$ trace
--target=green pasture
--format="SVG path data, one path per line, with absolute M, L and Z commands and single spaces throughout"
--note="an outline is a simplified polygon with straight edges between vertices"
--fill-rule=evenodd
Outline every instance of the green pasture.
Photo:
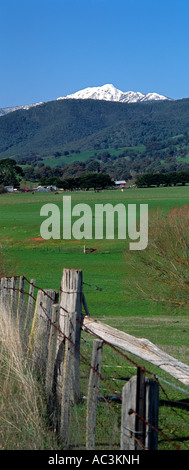
M 59 289 L 63 267 L 83 269 L 84 290 L 90 313 L 95 318 L 134 336 L 146 338 L 168 353 L 184 363 L 188 363 L 188 355 L 189 349 L 188 340 L 189 320 L 187 308 L 174 309 L 166 303 L 158 303 L 138 298 L 135 289 L 135 283 L 139 283 L 140 279 L 136 262 L 134 273 L 130 266 L 131 257 L 136 257 L 136 253 L 128 250 L 128 240 L 93 240 L 39 240 L 41 223 L 43 219 L 40 215 L 40 208 L 47 203 L 55 203 L 62 213 L 62 195 L 72 195 L 72 207 L 77 203 L 88 203 L 94 212 L 95 203 L 113 203 L 136 204 L 138 216 L 141 202 L 149 205 L 149 220 L 155 210 L 163 210 L 165 214 L 169 209 L 188 204 L 189 198 L 189 186 L 180 187 L 119 190 L 97 192 L 73 192 L 60 194 L 48 193 L 29 193 L 0 195 L 0 238 L 1 248 L 6 260 L 6 275 L 24 275 L 29 279 L 35 279 L 38 287 Z M 175 445 L 179 445 L 182 450 L 188 449 L 188 388 L 158 368 L 154 368 L 152 365 L 130 355 L 131 362 L 105 345 L 103 349 L 103 359 L 102 374 L 106 383 L 102 383 L 102 394 L 110 394 L 109 386 L 119 394 L 126 380 L 136 373 L 136 368 L 132 362 L 132 358 L 138 365 L 145 366 L 147 370 L 158 375 L 161 384 L 160 391 L 159 426 L 166 438 L 159 434 L 158 450 L 175 450 Z M 98 445 L 99 449 L 119 448 L 120 405 L 101 402 L 98 407 L 97 425 Z M 78 442 L 82 449 L 81 436 L 85 436 L 85 403 L 81 402 L 80 409 L 73 410 L 73 449 Z M 92 351 L 92 338 L 82 331 L 81 351 L 84 357 L 90 358 Z M 86 364 L 81 359 L 82 391 L 86 394 L 88 371 Z M 87 254 L 82 253 L 84 244 L 88 248 L 97 250 Z
M 55 158 L 54 155 L 46 157 L 43 158 L 43 163 L 52 167 L 57 167 L 55 166 L 60 165 L 64 164 L 68 165 L 76 161 L 83 162 L 93 157 L 103 153 L 103 152 L 107 152 L 111 155 L 113 155 L 117 157 L 126 150 L 128 150 L 132 153 L 134 151 L 140 152 L 144 151 L 145 147 L 145 146 L 141 144 L 142 145 L 130 147 L 112 148 L 110 148 L 98 150 L 87 151 L 78 153 L 73 152 L 72 154 L 70 151 L 69 155 L 62 155 Z
M 98 193 L 91 191 L 86 192 L 80 191 L 60 194 L 48 193 L 33 193 L 10 194 L 0 196 L 0 237 L 1 247 L 7 260 L 7 274 L 25 275 L 29 279 L 34 278 L 40 287 L 59 289 L 63 267 L 83 269 L 84 288 L 91 313 L 96 316 L 101 315 L 150 315 L 164 312 L 164 306 L 152 305 L 145 301 L 139 302 L 134 291 L 127 286 L 132 284 L 132 278 L 128 261 L 128 240 L 107 240 L 104 236 L 104 240 L 62 240 L 34 240 L 40 236 L 40 226 L 45 217 L 40 217 L 40 208 L 47 203 L 56 204 L 60 210 L 62 226 L 62 206 L 63 196 L 70 195 L 72 199 L 72 206 L 82 202 L 90 205 L 94 217 L 94 205 L 101 203 L 111 203 L 114 207 L 117 203 L 136 204 L 138 215 L 141 202 L 148 204 L 149 212 L 149 219 L 153 211 L 159 208 L 165 211 L 176 206 L 187 204 L 189 199 L 189 186 L 183 187 L 136 189 L 102 191 Z M 88 249 L 95 249 L 95 252 L 84 254 L 83 249 L 85 244 Z M 133 277 L 137 278 L 137 271 Z M 131 256 L 136 256 L 134 251 Z

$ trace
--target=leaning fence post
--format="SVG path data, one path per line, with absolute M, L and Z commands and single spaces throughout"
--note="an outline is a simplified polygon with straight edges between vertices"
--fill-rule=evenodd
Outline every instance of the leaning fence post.
M 24 318 L 24 310 L 25 292 L 25 280 L 24 276 L 20 276 L 19 287 L 18 301 L 17 312 L 17 319 L 19 327 L 19 331 L 21 332 L 23 326 Z
M 64 449 L 68 449 L 69 445 L 70 429 L 69 430 L 70 422 L 70 410 L 71 404 L 77 402 L 78 398 L 76 387 L 77 387 L 76 379 L 75 368 L 80 365 L 76 363 L 75 350 L 77 327 L 76 312 L 72 312 L 67 315 L 66 335 L 65 346 L 64 362 L 63 366 L 62 389 L 61 413 L 60 426 L 60 434 Z
M 94 340 L 93 344 L 93 348 L 91 366 L 89 378 L 88 390 L 87 405 L 87 409 L 86 432 L 86 450 L 95 450 L 95 430 L 96 426 L 97 406 L 100 378 L 102 358 L 102 353 L 103 341 L 99 340 Z
M 53 396 L 54 376 L 54 372 L 56 356 L 57 345 L 57 341 L 59 332 L 60 310 L 60 308 L 59 304 L 54 304 L 52 307 L 52 319 L 51 323 L 49 340 L 48 345 L 48 353 L 47 362 L 46 377 L 45 384 L 47 397 L 48 407 L 50 414 L 50 415 L 54 412 L 53 405 Z
M 28 298 L 28 301 L 26 315 L 26 319 L 25 323 L 24 330 L 28 338 L 29 334 L 30 326 L 32 318 L 33 311 L 34 295 L 35 285 L 35 281 L 33 278 L 30 282 Z
M 29 342 L 28 351 L 31 354 L 33 363 L 37 371 L 41 373 L 45 378 L 46 371 L 48 351 L 48 345 L 52 315 L 52 306 L 55 300 L 56 294 L 54 290 L 47 290 L 43 291 L 39 290 L 37 296 L 35 311 L 32 326 Z
M 12 277 L 12 286 L 11 303 L 11 317 L 15 320 L 16 320 L 17 310 L 18 292 L 18 277 Z
M 3 305 L 7 313 L 10 317 L 11 319 L 11 288 L 10 290 L 11 284 L 11 278 L 6 277 L 1 279 L 1 284 L 2 294 L 1 296 Z
M 1 302 L 3 307 L 5 307 L 5 278 L 1 278 Z
M 4 276 L 4 278 L 1 278 L 1 297 L 2 303 L 6 310 L 6 306 L 7 290 L 6 288 L 7 284 L 7 280 Z

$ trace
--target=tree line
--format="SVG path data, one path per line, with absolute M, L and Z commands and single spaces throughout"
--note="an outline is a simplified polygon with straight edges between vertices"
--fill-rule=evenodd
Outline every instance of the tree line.
M 39 180 L 40 184 L 45 185 L 53 185 L 59 188 L 68 189 L 76 189 L 81 188 L 90 189 L 88 188 L 101 189 L 115 185 L 111 174 L 99 172 L 89 172 L 78 175 L 80 176 L 71 175 L 66 178 L 60 177 L 59 168 L 55 168 L 52 176 L 52 169 L 46 166 L 46 170 L 50 170 L 44 173 Z M 184 185 L 189 183 L 189 171 L 171 171 L 173 172 L 146 173 L 141 175 L 136 178 L 136 183 L 137 187 L 144 187 L 161 186 Z M 15 160 L 9 158 L 0 160 L 0 185 L 14 185 L 15 187 L 19 187 L 20 182 L 24 175 L 23 169 L 18 165 Z
M 92 188 L 96 189 L 104 188 L 110 186 L 113 184 L 112 180 L 108 174 L 98 173 L 86 173 L 78 177 L 72 176 L 64 179 L 59 177 L 60 173 L 59 173 L 58 169 L 54 169 L 53 175 L 52 177 L 52 173 L 47 171 L 46 174 L 39 179 L 39 183 L 42 185 L 53 185 L 65 189 L 72 189 L 83 188 L 87 189 Z M 12 185 L 18 188 L 22 179 L 25 175 L 23 169 L 18 165 L 14 159 L 7 158 L 0 160 L 0 185 L 5 186 Z M 49 167 L 50 171 L 52 169 Z
M 180 171 L 182 172 L 178 172 L 160 173 L 154 174 L 152 173 L 144 174 L 136 178 L 136 183 L 137 187 L 142 187 L 161 186 L 159 185 L 168 186 L 176 185 L 180 184 L 184 186 L 185 184 L 189 183 L 189 171 Z
M 72 177 L 65 179 L 42 177 L 40 181 L 41 184 L 46 186 L 50 185 L 54 185 L 59 188 L 68 189 L 77 189 L 82 188 L 87 189 L 92 188 L 97 189 L 101 189 L 112 186 L 114 184 L 109 175 L 100 173 L 89 173 L 83 175 L 79 177 Z

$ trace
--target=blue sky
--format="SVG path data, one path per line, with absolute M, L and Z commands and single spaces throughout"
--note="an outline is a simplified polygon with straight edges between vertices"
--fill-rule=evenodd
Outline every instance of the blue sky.
M 49 0 L 0 0 L 0 62 L 1 66 L 0 79 L 0 107 L 20 105 L 44 101 L 49 101 L 90 86 L 99 86 L 109 82 L 123 91 L 156 92 L 175 99 L 189 97 L 189 30 L 188 26 L 189 14 L 189 0 Z

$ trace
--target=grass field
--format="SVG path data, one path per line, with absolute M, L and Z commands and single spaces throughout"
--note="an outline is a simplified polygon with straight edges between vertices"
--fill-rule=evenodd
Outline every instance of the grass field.
M 118 157 L 123 151 L 128 150 L 132 153 L 132 151 L 142 152 L 145 148 L 144 144 L 139 146 L 127 147 L 116 148 L 118 149 L 113 148 L 109 148 L 101 150 L 95 150 L 77 153 L 70 153 L 69 155 L 65 155 L 58 157 L 54 158 L 54 155 L 48 157 L 44 157 L 43 159 L 43 163 L 52 167 L 54 167 L 58 165 L 66 164 L 70 164 L 76 161 L 83 162 L 84 162 L 92 157 L 94 157 L 94 155 L 98 156 L 98 154 L 102 154 L 103 152 L 107 152 L 111 155 Z
M 40 226 L 44 218 L 40 217 L 40 208 L 46 203 L 50 202 L 58 205 L 62 214 L 62 194 L 46 193 L 9 194 L 0 196 L 0 239 L 2 247 L 8 261 L 7 270 L 7 275 L 13 273 L 35 279 L 37 284 L 43 288 L 59 288 L 63 267 L 82 269 L 84 281 L 93 287 L 85 286 L 86 293 L 91 311 L 96 315 L 128 315 L 139 314 L 152 315 L 148 305 L 127 297 L 127 285 L 131 275 L 130 269 L 125 254 L 128 247 L 128 240 L 105 240 L 65 240 L 34 240 L 40 237 Z M 98 193 L 90 192 L 79 192 L 65 193 L 72 196 L 72 205 L 82 202 L 89 204 L 93 210 L 96 203 L 111 203 L 115 206 L 119 202 L 136 204 L 138 211 L 140 203 L 147 203 L 149 208 L 149 221 L 153 210 L 160 208 L 166 212 L 171 208 L 189 203 L 189 186 L 185 187 L 148 189 L 132 189 L 122 192 L 118 190 L 114 191 L 103 191 Z M 96 252 L 84 255 L 83 250 L 84 243 L 89 248 L 95 248 Z M 95 290 L 95 286 L 101 287 L 102 291 Z M 153 307 L 156 311 L 158 307 Z
M 147 298 L 140 299 L 134 287 L 141 282 L 141 275 L 138 269 L 136 252 L 128 252 L 128 240 L 80 240 L 39 240 L 41 223 L 40 210 L 43 204 L 50 202 L 59 206 L 61 212 L 63 194 L 40 193 L 27 193 L 25 194 L 9 194 L 0 196 L 0 238 L 1 248 L 6 260 L 6 275 L 24 275 L 29 279 L 35 278 L 37 285 L 43 288 L 59 289 L 63 267 L 83 269 L 84 290 L 90 312 L 93 317 L 135 336 L 147 338 L 168 353 L 182 361 L 188 363 L 189 344 L 188 340 L 189 322 L 188 309 L 187 305 L 179 307 L 165 302 L 153 302 Z M 121 202 L 125 204 L 131 203 L 136 204 L 138 210 L 141 203 L 149 204 L 149 222 L 155 210 L 162 210 L 165 214 L 171 209 L 189 204 L 189 186 L 183 187 L 137 189 L 104 191 L 97 193 L 91 191 L 66 193 L 72 196 L 72 204 L 81 203 L 88 203 L 93 210 L 95 204 L 108 202 L 114 205 Z M 165 441 L 160 436 L 159 449 L 173 449 L 172 442 L 181 443 L 181 449 L 189 449 L 189 430 L 187 420 L 188 395 L 163 384 L 169 399 L 184 403 L 185 409 L 167 408 L 165 397 L 161 390 L 160 423 L 161 428 L 169 436 L 171 443 Z M 120 381 L 121 367 L 124 371 L 124 377 L 135 372 L 132 367 L 128 367 L 124 359 L 117 365 L 117 357 L 105 350 L 103 354 L 103 376 L 108 377 L 113 376 L 119 385 L 118 391 L 124 383 Z M 102 429 L 103 418 L 108 409 L 103 404 L 99 406 L 98 426 Z M 178 386 L 182 385 L 161 371 L 161 377 Z M 89 248 L 95 248 L 95 252 L 87 254 L 82 253 L 84 244 Z M 86 351 L 86 355 L 91 354 L 91 345 Z M 131 259 L 135 260 L 134 269 L 131 268 Z M 159 370 L 155 371 L 148 363 L 148 368 L 159 374 Z M 159 285 L 160 293 L 163 286 L 160 280 Z M 144 274 L 143 279 L 148 285 L 148 280 Z M 116 415 L 120 420 L 120 409 Z M 107 431 L 103 431 L 102 442 Z M 109 419 L 112 425 L 112 414 Z

